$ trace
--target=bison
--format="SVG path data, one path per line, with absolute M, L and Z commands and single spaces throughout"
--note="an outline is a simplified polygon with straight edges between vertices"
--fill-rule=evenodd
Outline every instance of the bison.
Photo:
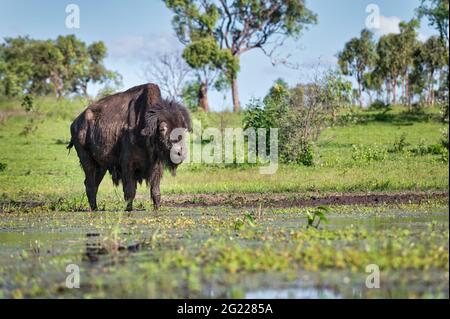
M 69 151 L 74 145 L 85 174 L 85 187 L 91 211 L 97 209 L 96 197 L 99 185 L 108 170 L 115 186 L 122 182 L 127 211 L 132 210 L 138 182 L 144 181 L 150 185 L 151 198 L 155 209 L 160 208 L 160 183 L 165 165 L 175 176 L 177 166 L 186 158 L 187 150 L 184 135 L 191 130 L 191 122 L 189 114 L 186 108 L 174 101 L 163 99 L 158 86 L 154 84 L 144 84 L 114 95 L 108 96 L 92 104 L 74 120 L 71 126 L 71 140 L 68 146 Z

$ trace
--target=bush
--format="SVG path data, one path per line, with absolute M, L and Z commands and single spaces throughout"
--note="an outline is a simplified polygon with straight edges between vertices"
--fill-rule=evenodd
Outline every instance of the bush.
M 384 161 L 387 157 L 387 151 L 384 149 L 376 145 L 370 146 L 356 145 L 352 145 L 352 159 L 357 162 L 366 162 L 366 163 L 374 161 Z
M 369 109 L 378 111 L 383 110 L 389 109 L 390 108 L 390 104 L 385 103 L 384 101 L 376 99 L 369 107 Z
M 4 171 L 6 169 L 7 165 L 8 164 L 4 163 L 0 162 L 0 172 Z
M 263 100 L 253 100 L 247 107 L 243 121 L 244 128 L 279 128 L 279 151 L 280 161 L 284 163 L 294 163 L 309 166 L 314 165 L 314 158 L 313 145 L 322 130 L 329 122 L 330 118 L 334 121 L 337 110 L 348 104 L 350 100 L 350 87 L 336 72 L 328 72 L 315 78 L 310 84 L 300 84 L 293 88 L 289 88 L 285 82 L 278 79 L 267 95 Z M 270 148 L 268 140 L 266 144 Z M 269 134 L 265 135 L 269 138 Z
M 441 132 L 442 137 L 441 138 L 441 143 L 448 151 L 449 147 L 449 132 L 448 128 L 444 128 Z
M 388 152 L 393 153 L 401 153 L 405 151 L 407 146 L 409 146 L 409 143 L 406 142 L 406 136 L 404 132 L 398 139 L 396 139 L 392 147 L 388 149 Z
M 34 100 L 32 96 L 28 94 L 29 95 L 25 95 L 22 100 L 21 105 L 25 110 L 27 112 L 29 112 L 33 110 L 34 106 Z

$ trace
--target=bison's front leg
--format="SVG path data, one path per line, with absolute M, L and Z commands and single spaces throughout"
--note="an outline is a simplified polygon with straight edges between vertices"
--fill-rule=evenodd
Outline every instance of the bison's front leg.
M 160 201 L 161 197 L 160 192 L 160 183 L 162 176 L 163 171 L 163 167 L 162 163 L 158 162 L 152 169 L 151 174 L 150 187 L 151 185 L 151 196 L 155 210 L 158 210 L 160 206 Z
M 132 211 L 133 209 L 133 203 L 136 193 L 137 184 L 135 178 L 131 176 L 126 176 L 128 177 L 124 178 L 123 184 L 124 198 L 127 203 L 126 209 L 124 210 L 128 211 Z

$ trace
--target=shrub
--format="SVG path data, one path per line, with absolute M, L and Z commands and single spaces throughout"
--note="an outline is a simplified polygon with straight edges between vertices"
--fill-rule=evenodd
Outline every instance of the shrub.
M 389 151 L 387 152 L 394 153 L 401 153 L 405 151 L 407 146 L 409 146 L 409 143 L 406 142 L 406 135 L 404 132 L 399 138 L 395 140 L 393 146 L 387 150 Z
M 21 105 L 25 110 L 27 112 L 29 112 L 33 110 L 34 106 L 34 100 L 32 96 L 28 94 L 29 95 L 25 95 L 22 100 Z
M 347 104 L 350 100 L 350 86 L 336 72 L 329 72 L 315 77 L 312 82 L 305 84 L 300 84 L 293 88 L 289 88 L 285 82 L 278 79 L 267 95 L 263 100 L 253 100 L 247 107 L 243 120 L 244 128 L 279 128 L 279 149 L 280 161 L 286 163 L 295 163 L 310 166 L 314 164 L 313 145 L 322 130 L 329 122 L 330 118 L 334 120 L 337 110 Z M 268 140 L 266 144 L 270 148 Z M 265 135 L 269 138 L 269 134 Z
M 389 109 L 390 108 L 390 104 L 388 104 L 381 100 L 377 99 L 369 106 L 369 109 L 378 111 L 383 110 Z
M 357 162 L 361 162 L 384 161 L 387 157 L 387 151 L 377 145 L 370 146 L 358 145 L 352 145 L 352 159 Z
M 4 163 L 0 162 L 0 172 L 4 171 L 6 169 L 7 165 L 8 164 Z
M 449 132 L 448 128 L 449 127 L 445 128 L 441 131 L 441 143 L 448 151 L 449 147 Z

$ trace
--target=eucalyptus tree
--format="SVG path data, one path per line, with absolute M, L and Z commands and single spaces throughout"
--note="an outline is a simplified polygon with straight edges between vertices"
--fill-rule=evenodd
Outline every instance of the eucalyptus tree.
M 360 37 L 353 38 L 345 44 L 344 49 L 338 53 L 338 63 L 343 74 L 346 75 L 355 76 L 358 86 L 358 95 L 360 106 L 363 107 L 363 98 L 362 93 L 364 89 L 364 74 L 370 70 L 374 65 L 376 58 L 375 45 L 373 41 L 373 33 L 366 29 L 361 31 Z
M 288 37 L 298 37 L 307 26 L 316 22 L 316 15 L 306 7 L 305 0 L 215 0 L 163 0 L 168 8 L 174 11 L 173 26 L 180 42 L 188 46 L 203 40 L 212 41 L 217 46 L 213 51 L 222 53 L 218 55 L 226 60 L 216 60 L 217 54 L 207 55 L 208 61 L 204 60 L 202 65 L 209 64 L 217 67 L 224 73 L 231 85 L 234 112 L 240 110 L 237 76 L 240 64 L 239 59 L 242 54 L 255 49 L 261 50 L 265 55 L 272 57 L 275 51 L 280 48 Z
M 417 63 L 420 65 L 422 73 L 425 77 L 425 88 L 427 92 L 427 103 L 433 105 L 435 102 L 435 96 L 436 86 L 443 77 L 442 75 L 448 72 L 447 49 L 443 44 L 439 36 L 432 36 L 419 48 L 417 55 Z M 444 85 L 449 85 L 445 81 L 444 79 Z
M 394 42 L 397 44 L 396 52 L 399 57 L 399 66 L 401 70 L 402 92 L 403 98 L 403 102 L 409 106 L 411 105 L 411 96 L 409 88 L 409 77 L 414 65 L 414 54 L 419 43 L 417 39 L 417 29 L 420 25 L 418 20 L 414 19 L 409 22 L 401 22 L 399 25 L 400 33 L 396 36 L 398 40 Z
M 449 43 L 449 0 L 421 0 L 421 4 L 418 10 L 419 17 L 425 17 L 428 19 L 430 26 L 433 26 L 439 33 L 441 41 L 448 47 Z

